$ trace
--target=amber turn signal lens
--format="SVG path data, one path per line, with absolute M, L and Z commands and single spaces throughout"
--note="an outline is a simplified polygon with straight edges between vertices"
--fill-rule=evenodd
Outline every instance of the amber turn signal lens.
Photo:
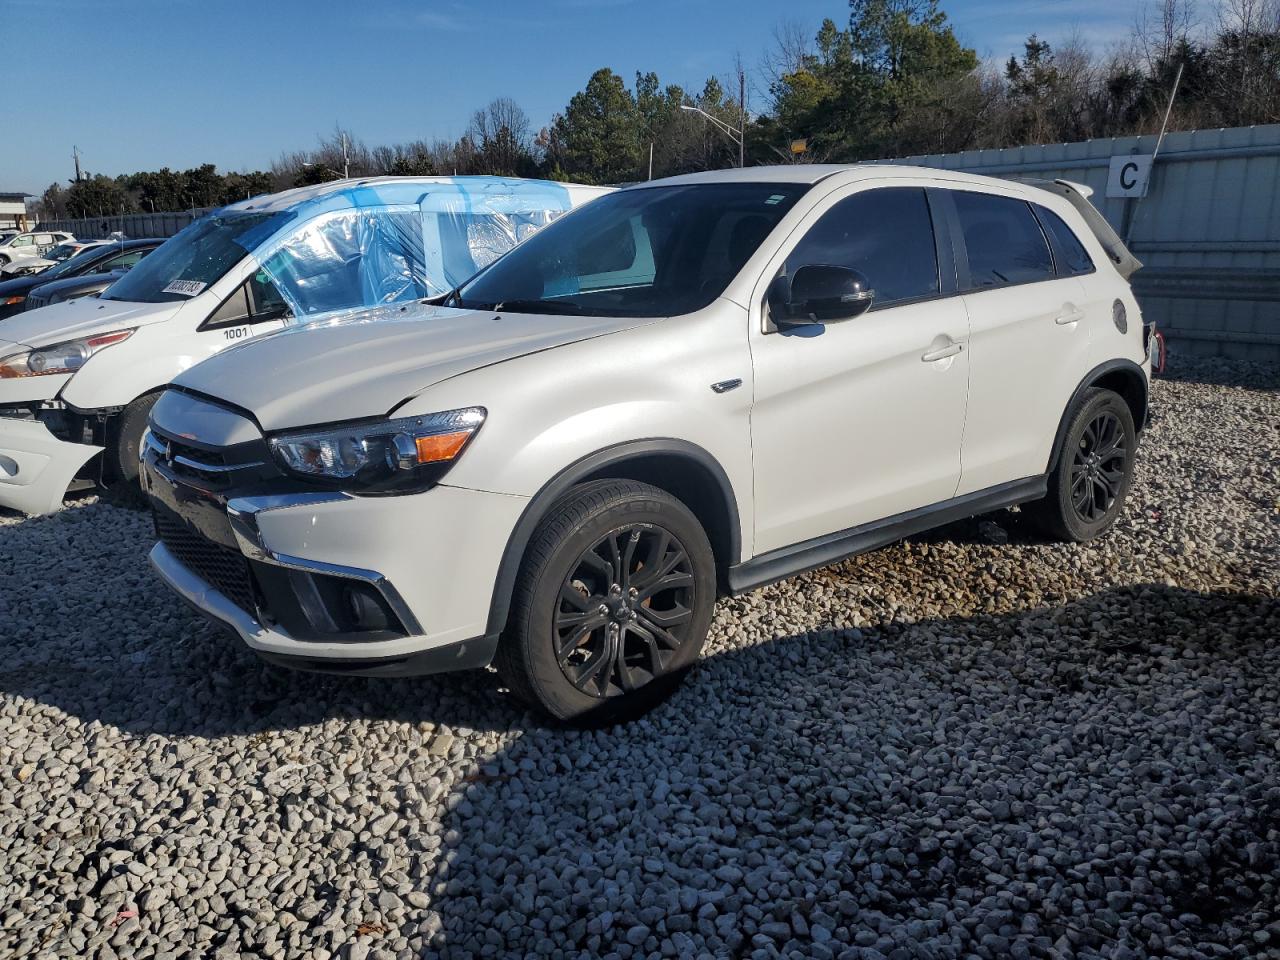
M 473 431 L 468 430 L 450 433 L 420 437 L 415 440 L 419 464 L 448 461 L 456 457 L 471 435 Z

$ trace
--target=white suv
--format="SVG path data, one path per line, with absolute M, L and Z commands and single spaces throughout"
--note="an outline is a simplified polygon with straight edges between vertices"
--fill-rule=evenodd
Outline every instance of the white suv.
M 43 257 L 45 253 L 62 243 L 76 240 L 72 234 L 59 231 L 34 231 L 14 234 L 0 241 L 0 266 L 8 264 L 17 259 Z
M 496 665 L 512 691 L 558 718 L 618 719 L 654 704 L 698 658 L 717 595 L 736 594 L 952 520 L 1021 503 L 1051 536 L 1081 542 L 1105 532 L 1122 509 L 1147 408 L 1150 340 L 1125 277 L 1139 264 L 1071 184 L 1022 184 L 903 166 L 799 166 L 710 173 L 657 181 L 605 196 L 552 224 L 446 297 L 386 320 L 302 327 L 234 348 L 183 373 L 155 406 L 143 455 L 159 536 L 151 561 L 168 584 L 191 604 L 234 629 L 264 659 L 305 669 L 392 676 Z

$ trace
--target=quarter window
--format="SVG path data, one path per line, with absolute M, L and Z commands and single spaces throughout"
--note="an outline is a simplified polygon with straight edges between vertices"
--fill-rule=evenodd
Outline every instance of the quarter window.
M 1058 274 L 1063 275 L 1080 275 L 1090 273 L 1095 269 L 1092 259 L 1074 231 L 1056 214 L 1046 208 L 1036 205 L 1036 212 L 1042 224 L 1054 240 L 1058 259 Z
M 937 255 L 929 207 L 924 189 L 892 187 L 863 191 L 839 202 L 824 214 L 805 235 L 788 257 L 784 269 L 788 277 L 803 265 L 835 265 L 856 269 L 866 277 L 875 294 L 873 308 L 937 295 L 940 289 Z
M 968 255 L 970 286 L 978 289 L 1052 279 L 1055 274 L 1048 243 L 1028 203 L 1018 199 L 957 190 L 953 195 Z
M 286 303 L 267 275 L 261 271 L 257 271 L 223 303 L 205 323 L 201 329 L 208 330 L 249 323 L 256 323 L 287 318 L 291 313 Z

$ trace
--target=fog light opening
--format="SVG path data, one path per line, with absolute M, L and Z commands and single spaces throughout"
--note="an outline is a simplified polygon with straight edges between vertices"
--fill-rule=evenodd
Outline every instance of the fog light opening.
M 354 583 L 343 587 L 343 602 L 355 628 L 361 630 L 375 631 L 392 629 L 394 625 L 385 608 L 385 603 L 374 587 L 366 584 Z

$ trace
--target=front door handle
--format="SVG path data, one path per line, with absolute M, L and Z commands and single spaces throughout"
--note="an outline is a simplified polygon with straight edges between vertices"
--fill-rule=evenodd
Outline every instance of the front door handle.
M 1066 325 L 1073 324 L 1083 319 L 1085 315 L 1083 311 L 1071 304 L 1065 304 L 1060 312 L 1055 318 L 1056 325 Z
M 959 354 L 963 349 L 963 345 L 958 342 L 951 342 L 944 345 L 932 348 L 924 353 L 921 357 L 922 362 L 936 362 Z

